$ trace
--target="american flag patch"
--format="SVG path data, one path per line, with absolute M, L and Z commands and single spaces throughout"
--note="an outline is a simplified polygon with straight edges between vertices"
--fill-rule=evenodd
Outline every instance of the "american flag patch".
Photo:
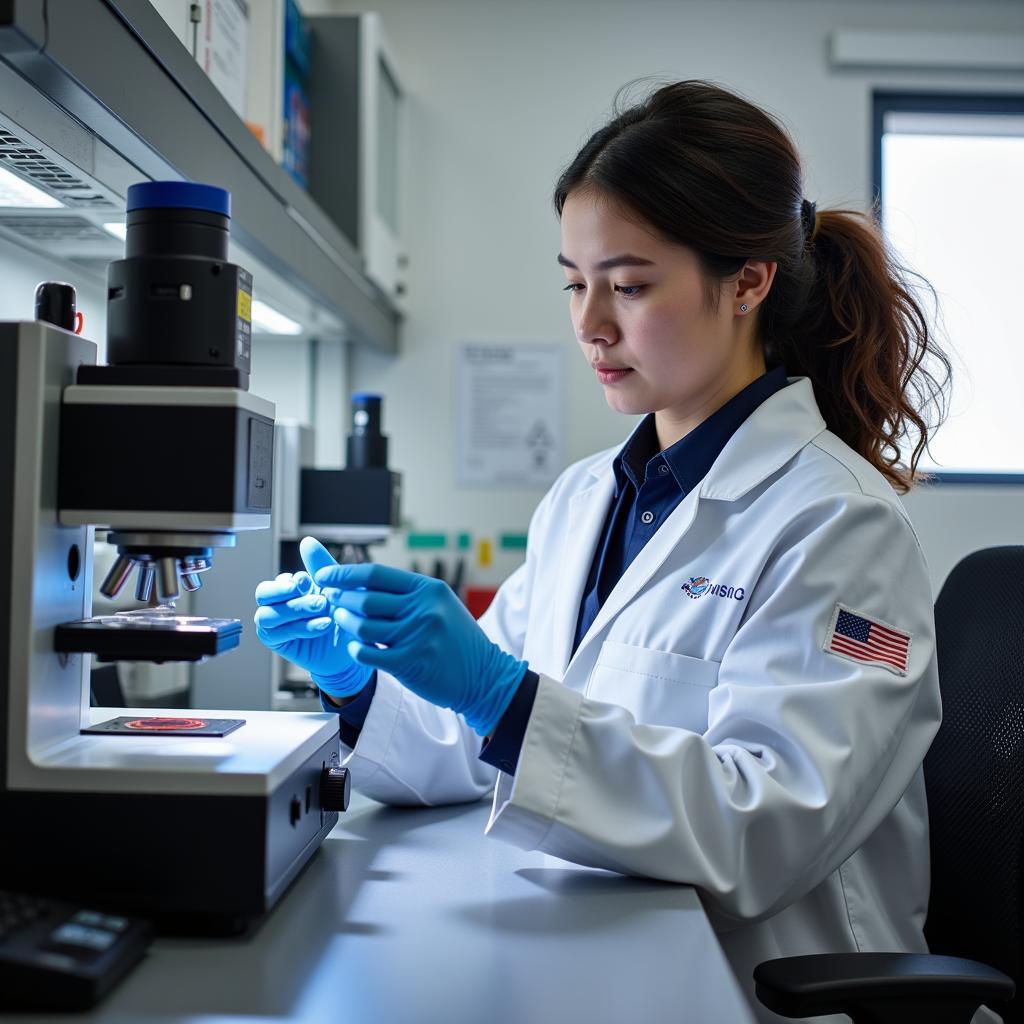
M 880 665 L 900 675 L 907 675 L 910 648 L 912 637 L 910 633 L 885 624 L 837 604 L 827 633 L 823 651 L 856 661 Z

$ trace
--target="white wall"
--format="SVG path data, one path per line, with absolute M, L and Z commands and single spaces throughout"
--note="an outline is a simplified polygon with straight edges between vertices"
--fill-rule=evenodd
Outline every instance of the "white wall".
M 193 42 L 194 28 L 191 22 L 189 12 L 190 5 L 189 0 L 150 0 L 151 4 L 174 31 L 182 43 L 191 53 L 193 48 Z
M 952 568 L 966 555 L 978 549 L 997 545 L 1024 544 L 1024 487 L 990 487 L 959 485 L 929 485 L 917 487 L 904 500 L 928 560 L 933 587 L 936 594 Z
M 347 432 L 348 397 L 345 349 L 340 341 L 316 341 L 303 338 L 255 335 L 253 345 L 250 391 L 275 403 L 277 420 L 290 419 L 315 426 L 315 463 L 320 468 L 337 468 L 344 462 L 344 437 Z
M 459 489 L 454 475 L 453 352 L 458 341 L 563 341 L 570 350 L 568 457 L 572 460 L 622 439 L 630 424 L 606 409 L 599 389 L 575 352 L 557 266 L 558 228 L 549 200 L 556 175 L 593 129 L 603 122 L 618 86 L 638 76 L 705 77 L 739 90 L 781 116 L 795 135 L 806 163 L 806 194 L 820 206 L 864 205 L 870 192 L 870 94 L 873 87 L 1024 90 L 1024 76 L 993 72 L 831 71 L 826 60 L 828 33 L 837 28 L 920 29 L 943 31 L 1024 31 L 1024 5 L 1017 2 L 957 3 L 950 0 L 719 0 L 715 3 L 680 0 L 374 0 L 302 0 L 308 13 L 379 10 L 412 98 L 408 165 L 403 184 L 403 214 L 410 258 L 408 311 L 399 359 L 355 353 L 352 387 L 382 390 L 393 465 L 405 474 L 405 510 L 419 528 L 467 528 L 484 532 L 524 528 L 541 492 Z M 990 543 L 1024 539 L 1024 491 L 956 489 L 917 494 L 907 503 L 920 529 L 938 583 L 959 554 Z

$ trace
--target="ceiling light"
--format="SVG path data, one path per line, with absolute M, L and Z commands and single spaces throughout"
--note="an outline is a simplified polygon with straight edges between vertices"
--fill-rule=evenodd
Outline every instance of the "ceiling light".
M 65 206 L 62 202 L 36 187 L 4 168 L 0 166 L 0 207 L 43 208 L 59 208 Z
M 102 225 L 105 230 L 112 235 L 123 241 L 126 240 L 127 227 L 125 222 L 110 222 Z
M 302 325 L 286 316 L 262 301 L 254 299 L 252 302 L 251 313 L 253 328 L 262 333 L 281 335 L 300 335 L 303 331 Z

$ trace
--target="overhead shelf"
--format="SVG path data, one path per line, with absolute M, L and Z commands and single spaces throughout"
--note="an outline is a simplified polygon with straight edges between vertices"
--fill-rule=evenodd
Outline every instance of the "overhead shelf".
M 400 315 L 384 292 L 363 274 L 359 254 L 317 204 L 269 156 L 147 0 L 0 0 L 0 113 L 40 141 L 41 158 L 65 167 L 108 201 L 122 201 L 128 183 L 144 178 L 196 180 L 226 187 L 232 194 L 232 236 L 266 267 L 326 309 L 343 324 L 346 339 L 388 352 L 397 351 Z M 40 97 L 57 108 L 44 109 Z

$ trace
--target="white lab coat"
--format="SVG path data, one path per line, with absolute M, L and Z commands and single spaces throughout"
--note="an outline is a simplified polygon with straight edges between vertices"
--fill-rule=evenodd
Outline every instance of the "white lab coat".
M 613 449 L 584 460 L 566 470 L 543 499 L 530 524 L 526 563 L 503 584 L 481 624 L 491 638 L 540 673 L 540 684 L 514 778 L 479 761 L 480 740 L 454 713 L 425 703 L 382 672 L 365 725 L 349 761 L 355 786 L 381 802 L 432 804 L 478 798 L 495 786 L 489 836 L 583 865 L 695 885 L 739 980 L 764 1021 L 780 1020 L 757 1005 L 750 976 L 756 963 L 777 956 L 833 951 L 922 950 L 929 877 L 927 815 L 921 763 L 940 722 L 931 589 L 923 553 L 902 504 L 879 472 L 826 429 L 807 378 L 797 378 L 758 407 L 731 438 L 700 485 L 679 504 L 621 577 L 572 658 L 570 654 L 582 593 L 613 490 Z M 837 604 L 911 634 L 906 674 L 823 650 Z M 692 577 L 706 577 L 725 590 L 692 598 L 680 588 Z

